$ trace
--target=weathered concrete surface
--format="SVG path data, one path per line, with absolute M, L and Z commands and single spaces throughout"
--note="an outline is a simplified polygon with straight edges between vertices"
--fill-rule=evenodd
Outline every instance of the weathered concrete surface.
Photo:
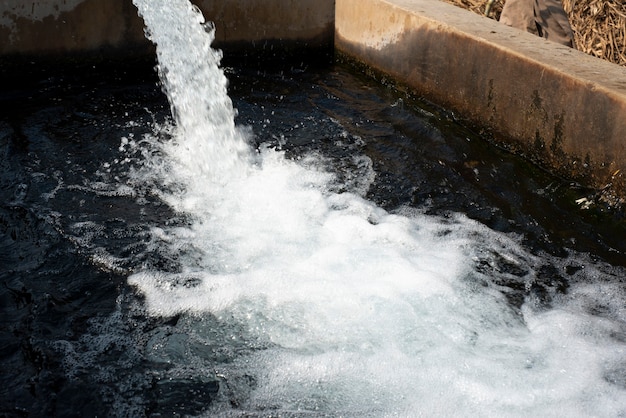
M 0 56 L 15 54 L 29 55 L 56 54 L 70 52 L 85 52 L 106 48 L 125 48 L 148 45 L 143 33 L 143 21 L 138 17 L 136 9 L 130 0 L 3 0 L 0 5 Z M 255 48 L 262 42 L 280 40 L 281 45 L 315 48 L 326 47 L 332 49 L 334 30 L 334 0 L 192 0 L 203 12 L 207 20 L 216 22 L 216 45 Z
M 57 54 L 71 52 L 82 52 L 105 48 L 124 48 L 147 45 L 143 32 L 143 24 L 131 0 L 39 0 L 35 1 L 21 0 L 3 0 L 0 4 L 0 55 L 18 54 L 23 55 Z
M 335 46 L 338 52 L 387 75 L 421 95 L 492 131 L 504 144 L 561 174 L 599 188 L 611 183 L 616 193 L 625 198 L 624 179 L 626 172 L 626 69 L 520 31 L 438 0 L 336 0 Z
M 216 42 L 220 43 L 251 42 L 257 43 L 264 40 L 299 41 L 304 45 L 310 47 L 332 46 L 334 31 L 334 0 L 231 0 L 227 1 L 219 0 L 192 0 L 202 11 L 207 20 L 213 21 L 216 26 Z

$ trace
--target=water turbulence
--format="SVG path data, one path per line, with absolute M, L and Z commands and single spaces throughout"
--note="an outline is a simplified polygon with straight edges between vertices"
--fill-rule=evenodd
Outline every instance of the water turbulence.
M 152 148 L 134 174 L 136 184 L 148 184 L 182 219 L 175 224 L 152 226 L 151 241 L 170 263 L 147 262 L 127 279 L 144 295 L 147 316 L 173 318 L 170 332 L 153 334 L 145 346 L 149 360 L 169 366 L 171 374 L 201 383 L 204 378 L 220 383 L 203 413 L 213 416 L 571 416 L 616 416 L 626 414 L 625 299 L 620 270 L 579 257 L 574 269 L 571 260 L 530 253 L 512 236 L 496 232 L 460 214 L 433 216 L 405 207 L 389 213 L 363 197 L 374 174 L 366 156 L 359 156 L 362 181 L 345 184 L 324 158 L 314 152 L 292 160 L 278 147 L 252 147 L 251 132 L 234 124 L 235 112 L 227 93 L 227 79 L 219 66 L 220 54 L 211 48 L 213 28 L 205 24 L 201 13 L 185 0 L 134 0 L 147 26 L 147 35 L 157 46 L 159 75 L 170 102 L 174 123 L 170 126 L 159 125 L 143 142 Z M 590 306 L 603 306 L 608 315 L 590 313 Z M 542 300 L 531 290 L 544 283 Z M 568 285 L 558 281 L 568 270 Z M 525 297 L 511 298 L 512 288 Z
M 169 99 L 176 127 L 175 149 L 169 153 L 173 158 L 185 164 L 172 164 L 175 169 L 185 169 L 187 175 L 202 175 L 204 180 L 220 183 L 237 174 L 245 171 L 245 155 L 248 151 L 242 133 L 235 127 L 234 120 L 235 113 L 230 99 L 227 94 L 227 79 L 217 65 L 220 59 L 220 52 L 211 48 L 212 37 L 205 31 L 210 30 L 210 25 L 205 25 L 203 16 L 197 9 L 184 5 L 170 5 L 163 2 L 136 3 L 147 25 L 147 35 L 157 46 L 158 68 L 163 87 Z

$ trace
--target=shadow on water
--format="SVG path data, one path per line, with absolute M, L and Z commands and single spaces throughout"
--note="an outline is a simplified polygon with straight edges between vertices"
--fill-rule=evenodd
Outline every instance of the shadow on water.
M 1 302 L 0 359 L 3 372 L 0 382 L 0 416 L 92 416 L 109 413 L 123 403 L 125 412 L 142 416 L 154 411 L 198 414 L 218 395 L 219 379 L 182 376 L 177 380 L 161 381 L 156 378 L 166 365 L 150 358 L 145 349 L 162 335 L 170 337 L 179 318 L 144 318 L 134 309 L 142 300 L 126 283 L 127 276 L 144 263 L 175 271 L 178 263 L 151 246 L 148 231 L 151 225 L 185 223 L 147 188 L 133 192 L 112 185 L 121 173 L 106 164 L 117 159 L 121 138 L 141 138 L 153 124 L 169 119 L 169 105 L 158 87 L 151 63 L 113 67 L 100 66 L 32 75 L 27 84 L 9 85 L 5 79 L 0 99 L 0 298 Z M 625 226 L 620 214 L 578 208 L 575 203 L 579 191 L 563 179 L 556 178 L 523 161 L 493 147 L 459 124 L 445 111 L 372 82 L 341 66 L 310 70 L 301 66 L 268 70 L 234 68 L 227 68 L 232 99 L 239 112 L 237 122 L 252 127 L 257 143 L 280 147 L 294 160 L 312 151 L 328 157 L 338 177 L 337 186 L 368 187 L 367 198 L 389 211 L 408 205 L 430 214 L 461 212 L 497 231 L 520 234 L 529 250 L 564 257 L 570 248 L 617 265 L 626 265 Z M 509 302 L 519 307 L 530 290 L 544 296 L 567 291 L 567 278 L 585 266 L 572 264 L 562 272 L 547 266 L 532 290 L 512 282 Z M 346 173 L 359 173 L 362 161 L 351 158 L 356 152 L 370 156 L 376 176 L 371 186 Z M 501 259 L 498 268 L 521 277 L 515 266 Z M 254 386 L 253 377 L 240 376 L 241 385 Z M 235 356 L 215 350 L 212 356 Z

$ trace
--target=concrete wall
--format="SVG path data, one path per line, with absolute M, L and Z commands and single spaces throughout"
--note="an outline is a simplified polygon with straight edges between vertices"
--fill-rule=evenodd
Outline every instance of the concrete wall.
M 70 52 L 82 52 L 105 48 L 127 48 L 147 44 L 143 35 L 143 24 L 130 0 L 5 0 L 0 3 L 0 55 L 18 54 L 23 55 L 58 54 Z
M 2 0 L 0 4 L 0 56 L 13 54 L 28 55 L 55 54 L 73 52 L 87 52 L 105 48 L 121 49 L 148 45 L 143 35 L 143 24 L 131 0 Z M 280 40 L 282 45 L 314 48 L 327 47 L 331 50 L 334 31 L 334 0 L 192 0 L 203 12 L 207 20 L 214 21 L 216 25 L 216 44 L 242 48 L 256 47 L 262 42 Z
M 297 41 L 309 47 L 332 46 L 334 31 L 334 0 L 240 0 L 236 1 L 212 0 L 192 0 L 203 12 L 206 18 L 216 23 L 216 42 L 222 43 L 251 42 L 257 42 L 265 40 Z
M 466 11 L 438 0 L 336 0 L 335 46 L 341 54 L 353 58 L 407 86 L 419 94 L 494 132 L 503 144 L 570 178 L 578 179 L 599 188 L 612 184 L 614 192 L 626 198 L 624 180 L 626 173 L 626 69 L 520 31 L 505 26 L 495 21 Z

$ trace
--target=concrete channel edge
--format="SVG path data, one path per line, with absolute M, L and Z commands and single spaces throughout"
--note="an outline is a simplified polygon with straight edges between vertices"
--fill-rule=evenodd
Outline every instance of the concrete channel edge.
M 622 203 L 626 193 L 626 69 L 507 26 L 495 21 L 438 0 L 336 0 L 335 27 L 335 47 L 338 52 L 389 76 L 429 100 L 457 113 L 463 118 L 491 132 L 495 141 L 556 173 L 602 192 L 603 198 Z

